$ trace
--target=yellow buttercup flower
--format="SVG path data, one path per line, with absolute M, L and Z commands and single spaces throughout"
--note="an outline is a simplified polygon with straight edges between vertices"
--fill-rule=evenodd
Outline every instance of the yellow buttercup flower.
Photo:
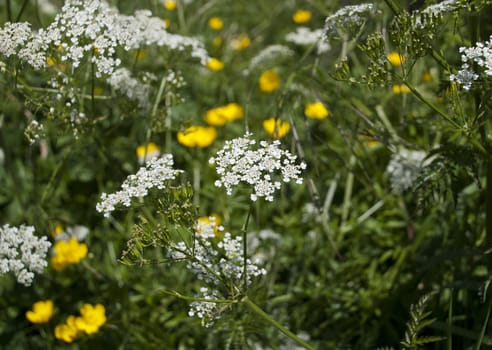
M 315 119 L 323 119 L 329 116 L 329 112 L 325 106 L 322 102 L 316 101 L 318 102 L 308 103 L 306 106 L 304 112 L 306 116 L 307 117 Z
M 236 103 L 229 103 L 227 105 L 211 109 L 205 114 L 205 119 L 209 125 L 217 126 L 221 126 L 228 122 L 240 119 L 244 117 L 244 111 L 242 107 Z
M 57 62 L 55 61 L 57 60 L 52 57 L 48 57 L 46 60 L 46 62 L 49 66 L 53 66 L 56 65 Z
M 387 56 L 388 61 L 394 66 L 397 67 L 401 65 L 405 62 L 405 57 L 401 54 L 399 52 L 393 51 L 394 52 L 390 52 Z
M 177 4 L 175 0 L 165 0 L 163 4 L 163 5 L 167 10 L 172 11 L 176 9 Z
M 407 85 L 403 84 L 399 85 L 394 85 L 392 86 L 392 90 L 394 94 L 404 94 L 410 92 L 410 90 Z
M 33 304 L 32 309 L 26 312 L 26 318 L 32 323 L 45 323 L 49 321 L 52 317 L 54 312 L 54 308 L 53 303 L 50 299 L 45 301 L 39 301 Z
M 60 324 L 55 327 L 54 333 L 56 338 L 63 341 L 67 343 L 71 343 L 78 337 L 82 334 L 82 331 L 77 328 L 76 323 L 76 316 L 70 315 L 67 319 L 65 324 Z
M 266 70 L 268 71 L 263 71 L 258 81 L 260 90 L 266 93 L 270 93 L 276 90 L 280 87 L 280 78 L 279 76 L 275 71 L 271 70 Z
M 267 133 L 275 138 L 281 138 L 283 137 L 289 132 L 290 128 L 290 124 L 287 122 L 272 117 L 263 121 L 263 127 L 264 129 Z
M 218 17 L 211 17 L 208 22 L 209 27 L 214 30 L 219 30 L 223 28 L 223 24 L 222 20 Z
M 178 132 L 177 137 L 178 142 L 187 147 L 200 147 L 202 148 L 207 147 L 213 143 L 217 136 L 216 128 L 212 127 L 192 126 L 182 132 Z
M 76 318 L 75 323 L 77 329 L 86 333 L 87 334 L 93 334 L 98 332 L 99 328 L 106 323 L 105 309 L 103 305 L 99 304 L 94 305 L 88 304 L 84 304 L 80 310 L 81 316 Z
M 433 80 L 433 76 L 432 76 L 431 72 L 427 71 L 422 74 L 422 80 L 425 82 L 431 82 Z
M 232 40 L 230 44 L 233 50 L 237 50 L 238 51 L 243 50 L 250 46 L 251 42 L 250 38 L 245 34 L 242 34 Z
M 156 144 L 152 142 L 148 143 L 148 144 L 137 147 L 136 152 L 138 159 L 139 163 L 142 164 L 149 161 L 151 159 L 160 155 L 161 151 L 159 146 Z
M 162 19 L 163 23 L 164 22 L 166 30 L 167 29 L 170 27 L 171 23 L 172 22 L 168 19 Z
M 292 20 L 297 24 L 302 24 L 306 23 L 310 21 L 312 17 L 312 15 L 311 11 L 307 10 L 304 10 L 300 9 L 302 10 L 297 10 L 292 17 Z
M 54 254 L 51 258 L 51 262 L 54 269 L 61 269 L 65 267 L 70 264 L 77 264 L 87 255 L 88 251 L 87 245 L 83 243 L 79 243 L 75 237 L 71 237 L 68 241 L 61 240 L 56 242 L 54 246 Z
M 219 71 L 223 69 L 224 67 L 224 63 L 218 59 L 216 58 L 212 58 L 207 62 L 207 66 L 210 70 L 215 71 Z

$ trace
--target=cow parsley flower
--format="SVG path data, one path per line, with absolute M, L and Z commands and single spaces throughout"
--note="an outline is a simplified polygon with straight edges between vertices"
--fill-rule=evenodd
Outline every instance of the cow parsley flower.
M 460 70 L 455 74 L 450 75 L 450 80 L 458 82 L 465 90 L 470 90 L 472 83 L 480 77 L 480 75 L 473 71 L 470 66 L 474 63 L 483 70 L 484 75 L 490 77 L 492 76 L 492 36 L 490 36 L 489 40 L 484 42 L 477 42 L 475 46 L 469 47 L 462 47 L 458 50 L 461 54 L 462 65 Z
M 114 211 L 116 206 L 121 205 L 128 207 L 131 205 L 131 199 L 145 197 L 150 189 L 154 188 L 161 189 L 165 188 L 165 183 L 169 180 L 174 179 L 183 170 L 177 170 L 172 168 L 174 163 L 172 155 L 168 154 L 163 154 L 162 156 L 151 159 L 145 167 L 141 167 L 136 174 L 129 175 L 123 183 L 119 192 L 108 194 L 102 192 L 101 200 L 96 206 L 96 210 L 103 213 L 106 218 Z
M 400 149 L 397 153 L 393 154 L 390 161 L 387 166 L 386 173 L 389 177 L 392 190 L 397 193 L 402 193 L 413 186 L 421 171 L 426 154 L 424 151 L 416 151 L 404 149 Z
M 372 4 L 367 3 L 363 4 L 345 6 L 330 16 L 325 19 L 325 22 L 323 36 L 326 38 L 332 37 L 338 35 L 338 31 L 342 30 L 346 32 L 354 29 L 358 30 L 363 25 L 370 14 L 379 13 L 380 11 Z
M 323 29 L 319 29 L 311 31 L 308 27 L 298 27 L 295 32 L 288 33 L 285 38 L 286 42 L 291 42 L 297 45 L 302 46 L 308 46 L 317 45 L 317 53 L 319 54 L 324 53 L 330 50 L 330 46 L 327 42 L 323 41 Z
M 280 141 L 276 140 L 271 143 L 264 141 L 259 141 L 259 146 L 255 150 L 256 141 L 251 139 L 252 134 L 245 134 L 244 137 L 240 137 L 235 139 L 226 141 L 224 147 L 218 151 L 215 157 L 210 158 L 209 163 L 215 164 L 217 173 L 220 178 L 214 183 L 218 187 L 224 187 L 228 195 L 232 194 L 233 188 L 241 183 L 245 183 L 253 187 L 253 192 L 250 197 L 252 201 L 256 201 L 258 197 L 263 197 L 268 201 L 273 201 L 273 194 L 280 189 L 282 182 L 289 182 L 293 180 L 300 185 L 304 180 L 299 176 L 306 167 L 305 163 L 296 164 L 297 157 L 288 151 L 279 148 Z
M 47 265 L 46 256 L 51 243 L 44 236 L 39 238 L 34 235 L 35 227 L 29 226 L 12 227 L 8 225 L 5 225 L 0 228 L 0 274 L 4 274 L 8 272 L 13 272 L 17 279 L 18 283 L 28 286 L 31 285 L 35 273 L 41 273 Z
M 138 102 L 138 106 L 143 109 L 147 109 L 149 106 L 149 98 L 150 94 L 151 86 L 140 81 L 132 76 L 131 72 L 125 68 L 119 68 L 114 71 L 112 75 L 108 78 L 107 82 L 117 91 L 129 98 L 130 100 L 134 100 Z

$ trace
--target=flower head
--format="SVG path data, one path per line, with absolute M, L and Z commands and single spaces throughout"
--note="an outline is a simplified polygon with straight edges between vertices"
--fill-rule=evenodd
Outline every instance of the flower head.
M 255 150 L 256 141 L 251 139 L 251 134 L 246 134 L 245 136 L 231 140 L 225 142 L 224 146 L 215 156 L 209 160 L 209 163 L 215 164 L 217 173 L 220 178 L 214 183 L 218 187 L 224 187 L 228 195 L 232 194 L 233 188 L 242 182 L 253 187 L 253 192 L 250 197 L 252 201 L 256 201 L 258 197 L 263 197 L 268 201 L 273 201 L 273 194 L 280 189 L 282 182 L 289 182 L 293 180 L 297 183 L 302 183 L 301 172 L 306 167 L 304 163 L 296 164 L 297 157 L 286 150 L 279 149 L 280 141 L 276 140 L 271 143 L 265 141 L 261 141 Z
M 34 235 L 34 227 L 28 226 L 12 227 L 8 225 L 0 226 L 0 275 L 9 272 L 13 272 L 17 279 L 18 283 L 28 286 L 31 285 L 35 273 L 41 273 L 47 265 L 46 256 L 49 248 L 51 244 L 45 236 L 39 238 Z
M 141 164 L 145 163 L 149 161 L 153 158 L 158 157 L 160 154 L 160 147 L 151 141 L 150 143 L 143 145 L 137 147 L 136 152 L 138 158 L 138 162 Z
M 83 243 L 79 243 L 75 237 L 71 237 L 68 241 L 60 240 L 55 243 L 54 248 L 54 254 L 51 259 L 51 262 L 54 269 L 61 269 L 71 264 L 77 264 L 87 255 L 88 251 L 87 245 Z
M 270 93 L 276 90 L 280 87 L 280 78 L 278 74 L 274 71 L 272 70 L 266 70 L 268 71 L 263 71 L 258 80 L 260 90 L 266 93 Z
M 211 17 L 208 22 L 209 27 L 214 30 L 219 30 L 223 28 L 223 21 L 218 17 Z
M 221 225 L 221 218 L 216 214 L 214 213 L 209 216 L 202 217 L 198 218 L 198 221 L 196 230 L 196 234 L 206 237 L 211 237 L 218 236 L 220 231 L 223 231 L 223 227 L 219 225 Z
M 76 318 L 75 323 L 77 328 L 87 334 L 92 334 L 98 332 L 99 328 L 106 323 L 105 309 L 103 305 L 99 304 L 94 305 L 88 304 L 84 304 L 80 310 L 81 316 Z
M 197 147 L 204 148 L 210 146 L 217 137 L 217 132 L 214 127 L 192 126 L 182 132 L 178 132 L 177 136 L 178 142 L 187 147 Z
M 293 14 L 292 19 L 296 24 L 302 24 L 306 23 L 310 21 L 312 17 L 312 15 L 311 11 L 307 10 L 301 10 L 303 9 L 299 10 L 298 10 Z
M 114 212 L 116 206 L 122 204 L 128 208 L 131 204 L 131 199 L 136 197 L 140 198 L 145 197 L 148 193 L 149 189 L 153 188 L 164 189 L 167 181 L 174 179 L 182 171 L 171 168 L 174 164 L 172 155 L 165 154 L 160 157 L 151 159 L 145 167 L 141 167 L 137 173 L 129 176 L 123 183 L 120 191 L 111 194 L 103 193 L 101 196 L 101 200 L 96 206 L 96 210 L 103 213 L 107 218 L 113 210 Z
M 239 104 L 235 103 L 229 103 L 229 104 L 219 107 L 211 109 L 206 113 L 205 118 L 206 122 L 210 125 L 217 126 L 221 126 L 228 122 L 236 120 L 243 118 L 244 114 L 244 110 Z
M 76 317 L 72 315 L 67 317 L 65 324 L 60 324 L 55 327 L 54 333 L 56 338 L 63 341 L 67 343 L 71 343 L 82 334 L 82 331 L 77 328 L 76 323 Z
M 164 0 L 163 5 L 168 11 L 172 11 L 175 10 L 177 5 L 176 0 Z
M 401 65 L 405 62 L 406 58 L 401 53 L 394 51 L 392 52 L 390 52 L 387 56 L 387 58 L 391 65 L 397 67 Z
M 304 112 L 307 117 L 315 119 L 323 119 L 329 116 L 329 112 L 325 106 L 322 102 L 316 101 L 318 102 L 308 103 L 306 106 Z
M 209 58 L 211 59 L 207 62 L 207 66 L 210 70 L 215 71 L 219 71 L 223 69 L 224 69 L 224 63 L 220 60 L 216 58 Z
M 395 94 L 405 94 L 409 92 L 410 92 L 410 90 L 408 86 L 404 84 L 399 84 L 401 85 L 393 85 L 392 88 L 392 92 Z
M 288 122 L 275 118 L 272 117 L 263 121 L 263 127 L 266 132 L 271 136 L 275 138 L 281 138 L 285 136 L 289 131 L 290 129 L 290 125 Z
M 231 46 L 233 50 L 237 50 L 238 51 L 243 50 L 250 46 L 251 42 L 250 38 L 245 34 L 240 34 L 239 36 L 235 38 L 230 42 L 230 46 Z
M 49 321 L 52 317 L 54 312 L 54 308 L 53 303 L 50 299 L 45 301 L 39 301 L 33 304 L 32 309 L 26 312 L 26 318 L 32 323 L 45 323 Z

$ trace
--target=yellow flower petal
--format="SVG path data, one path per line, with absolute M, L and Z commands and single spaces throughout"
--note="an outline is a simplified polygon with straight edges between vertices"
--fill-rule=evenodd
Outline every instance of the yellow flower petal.
M 274 71 L 272 70 L 266 70 L 268 71 L 263 71 L 258 81 L 260 90 L 265 93 L 270 93 L 276 90 L 280 87 L 280 78 L 278 74 Z
M 312 17 L 312 15 L 311 11 L 300 9 L 302 10 L 297 10 L 292 17 L 292 20 L 297 24 L 302 24 L 306 23 L 310 21 Z
M 214 30 L 219 30 L 223 28 L 223 24 L 222 20 L 218 17 L 211 17 L 208 22 L 209 27 Z
M 212 58 L 207 62 L 207 66 L 210 70 L 215 71 L 219 71 L 223 69 L 224 67 L 224 63 L 218 59 L 216 58 Z
M 397 67 L 404 63 L 405 61 L 405 57 L 401 54 L 399 52 L 393 51 L 394 52 L 390 52 L 387 56 L 388 61 L 394 66 Z
M 54 308 L 53 303 L 50 299 L 45 301 L 39 301 L 33 304 L 32 310 L 26 311 L 26 318 L 32 323 L 45 323 L 49 321 L 52 317 L 54 312 Z
M 207 147 L 213 143 L 217 136 L 216 128 L 212 127 L 192 126 L 182 132 L 178 132 L 177 135 L 178 142 L 187 147 L 200 147 L 202 148 Z
M 307 117 L 315 119 L 323 119 L 329 116 L 329 112 L 323 103 L 318 101 L 313 103 L 308 103 L 305 108 L 304 112 Z
M 272 117 L 263 121 L 263 127 L 264 129 L 267 133 L 275 138 L 281 138 L 285 136 L 288 132 L 290 129 L 290 124 L 287 122 Z
M 166 9 L 170 11 L 172 11 L 176 9 L 177 4 L 175 0 L 165 0 L 163 4 Z

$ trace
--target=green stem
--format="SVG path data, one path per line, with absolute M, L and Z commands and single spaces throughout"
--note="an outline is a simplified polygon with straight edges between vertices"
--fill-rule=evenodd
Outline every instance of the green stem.
M 420 100 L 434 111 L 437 113 L 444 119 L 457 129 L 462 129 L 462 127 L 453 120 L 452 119 L 452 118 L 442 111 L 436 106 L 426 99 L 412 84 L 406 81 L 404 82 L 414 95 Z
M 293 340 L 298 344 L 309 350 L 314 350 L 315 348 L 303 340 L 286 328 L 276 321 L 246 296 L 242 300 L 243 303 L 247 305 L 250 309 L 252 311 L 262 318 L 265 321 L 276 328 L 284 334 Z
M 249 208 L 245 222 L 242 229 L 243 245 L 243 273 L 244 293 L 246 294 L 248 286 L 247 279 L 248 281 L 247 274 L 247 229 L 249 224 L 249 220 L 253 209 L 253 203 L 251 200 L 250 203 Z
M 17 16 L 15 20 L 15 22 L 19 22 L 20 19 L 29 1 L 30 0 L 25 0 L 23 3 L 18 15 Z
M 11 0 L 6 0 L 6 8 L 7 20 L 8 22 L 12 22 L 12 13 L 11 4 Z

